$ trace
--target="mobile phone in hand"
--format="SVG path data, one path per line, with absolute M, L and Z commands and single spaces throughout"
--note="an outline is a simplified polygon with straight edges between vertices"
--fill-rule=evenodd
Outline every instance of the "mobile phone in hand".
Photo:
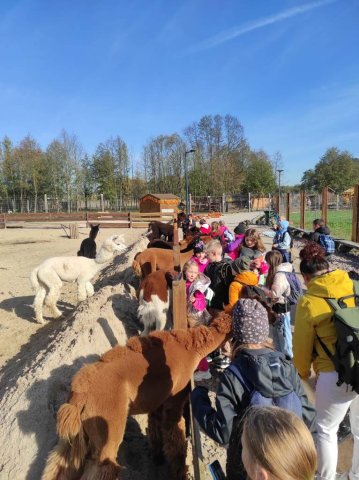
M 215 460 L 215 461 L 208 465 L 210 472 L 212 476 L 213 480 L 226 480 L 226 477 L 220 464 L 218 460 Z

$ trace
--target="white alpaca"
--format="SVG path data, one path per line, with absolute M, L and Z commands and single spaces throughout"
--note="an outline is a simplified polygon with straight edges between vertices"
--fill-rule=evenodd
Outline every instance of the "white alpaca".
M 77 282 L 78 286 L 78 302 L 82 301 L 94 294 L 94 289 L 91 281 L 94 277 L 112 258 L 115 252 L 123 251 L 127 248 L 123 243 L 123 235 L 106 238 L 94 260 L 79 256 L 57 257 L 49 258 L 42 263 L 31 272 L 30 278 L 32 285 L 36 292 L 33 305 L 37 323 L 44 323 L 42 310 L 44 302 L 50 308 L 55 318 L 61 317 L 61 312 L 56 305 L 59 298 L 62 285 L 62 282 Z
M 172 276 L 177 273 L 173 271 L 168 271 L 158 270 L 150 274 L 141 282 L 139 296 L 138 318 L 145 327 L 141 335 L 147 335 L 154 329 L 159 330 L 170 329 L 173 325 L 171 312 L 172 302 Z

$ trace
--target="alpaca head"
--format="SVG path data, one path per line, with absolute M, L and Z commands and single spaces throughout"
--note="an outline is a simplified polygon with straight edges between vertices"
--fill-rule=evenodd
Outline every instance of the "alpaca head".
M 102 250 L 102 254 L 103 256 L 103 251 L 114 254 L 116 252 L 121 252 L 125 250 L 126 246 L 123 242 L 123 235 L 114 235 L 112 236 L 107 238 L 102 245 L 98 256 L 100 255 Z
M 95 225 L 91 224 L 93 225 L 90 225 L 91 229 L 89 234 L 89 238 L 95 240 L 96 237 L 99 231 L 100 227 L 100 225 L 99 224 Z

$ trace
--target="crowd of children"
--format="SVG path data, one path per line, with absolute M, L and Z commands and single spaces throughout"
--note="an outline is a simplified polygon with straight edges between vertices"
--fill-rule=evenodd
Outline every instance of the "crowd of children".
M 206 387 L 197 386 L 192 393 L 192 403 L 194 414 L 204 431 L 220 444 L 228 444 L 227 480 L 262 479 L 276 479 L 359 480 L 359 377 L 356 384 L 338 381 L 337 368 L 331 357 L 339 354 L 336 350 L 336 332 L 332 319 L 333 309 L 325 299 L 353 296 L 356 288 L 345 271 L 331 270 L 327 258 L 328 253 L 315 234 L 324 235 L 323 225 L 315 226 L 313 237 L 300 253 L 301 260 L 300 269 L 308 290 L 304 296 L 300 286 L 295 292 L 294 272 L 290 253 L 292 241 L 287 221 L 281 217 L 278 221 L 271 251 L 266 252 L 258 230 L 239 223 L 232 234 L 223 223 L 199 221 L 204 233 L 212 238 L 206 246 L 201 241 L 196 245 L 193 258 L 186 264 L 183 272 L 186 279 L 188 310 L 189 316 L 195 319 L 194 323 L 207 323 L 220 309 L 233 316 L 233 343 L 222 346 L 219 356 L 226 359 L 221 366 L 225 368 L 217 388 L 215 409 L 211 404 Z M 340 475 L 336 473 L 338 451 L 337 440 L 338 428 L 349 408 L 354 447 L 351 472 Z M 309 377 L 312 365 L 317 376 L 315 408 L 308 403 L 301 381 Z M 210 378 L 207 358 L 202 360 L 195 375 L 195 381 Z M 284 438 L 298 449 L 287 452 Z M 292 340 L 291 317 L 295 313 L 295 333 Z M 316 435 L 316 453 L 310 431 Z M 273 344 L 267 343 L 271 327 Z M 355 305 L 354 299 L 348 298 L 348 306 Z M 264 443 L 260 439 L 260 434 L 266 435 Z M 254 424 L 262 427 L 253 432 Z M 296 314 L 292 306 L 298 302 Z

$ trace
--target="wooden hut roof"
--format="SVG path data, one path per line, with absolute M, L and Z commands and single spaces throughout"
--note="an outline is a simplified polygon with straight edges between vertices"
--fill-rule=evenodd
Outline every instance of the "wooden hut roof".
M 145 195 L 139 200 L 141 200 L 149 196 L 153 197 L 159 200 L 166 199 L 172 199 L 179 200 L 181 199 L 177 196 L 173 194 L 154 194 L 150 193 Z

